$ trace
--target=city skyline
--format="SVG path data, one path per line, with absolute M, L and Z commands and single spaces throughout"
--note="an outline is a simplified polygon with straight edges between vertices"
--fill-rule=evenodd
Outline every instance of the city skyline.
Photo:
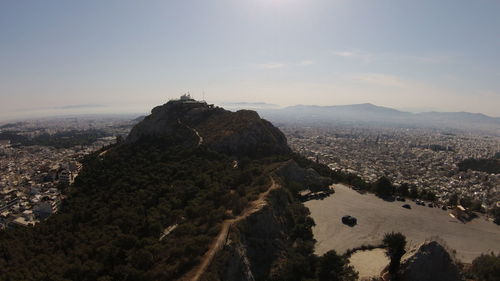
M 2 62 L 0 69 L 0 120 L 44 116 L 89 113 L 146 113 L 154 106 L 189 91 L 200 100 L 205 92 L 205 99 L 216 104 L 243 102 L 263 102 L 286 106 L 300 104 L 332 105 L 368 103 L 414 112 L 431 111 L 462 111 L 482 113 L 496 117 L 500 117 L 500 37 L 498 33 L 500 3 L 493 1 L 417 1 L 379 1 L 375 2 L 357 1 L 254 0 L 240 1 L 219 0 L 215 1 L 150 1 L 138 3 L 133 1 L 89 1 L 68 4 L 64 1 L 17 1 L 0 3 L 0 55 Z

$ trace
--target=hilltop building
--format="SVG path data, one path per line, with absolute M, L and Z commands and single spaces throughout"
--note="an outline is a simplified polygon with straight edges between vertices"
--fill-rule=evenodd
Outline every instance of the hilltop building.
M 206 102 L 204 101 L 199 101 L 194 99 L 190 94 L 191 93 L 188 93 L 181 95 L 179 99 L 170 100 L 174 102 L 189 103 L 195 103 L 206 104 Z
M 180 99 L 178 100 L 183 101 L 195 101 L 188 92 L 187 94 L 185 94 L 181 95 Z
M 199 104 L 209 107 L 207 108 L 212 108 L 216 107 L 212 104 L 207 104 L 207 102 L 203 100 L 197 100 L 193 98 L 190 94 L 191 93 L 187 93 L 182 95 L 181 95 L 179 99 L 172 99 L 171 98 L 170 103 L 174 103 L 193 104 Z

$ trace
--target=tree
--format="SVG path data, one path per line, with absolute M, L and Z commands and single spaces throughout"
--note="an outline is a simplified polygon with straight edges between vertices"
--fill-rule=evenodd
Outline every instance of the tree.
M 404 183 L 400 185 L 398 189 L 398 193 L 402 196 L 404 197 L 408 197 L 410 193 L 409 192 L 410 187 L 409 184 L 405 183 Z
M 500 275 L 500 254 L 496 256 L 493 252 L 491 255 L 482 255 L 473 260 L 470 274 L 471 273 L 476 280 L 481 281 L 492 281 L 497 280 Z
M 466 208 L 470 208 L 472 204 L 472 199 L 470 197 L 466 196 L 465 196 L 460 199 L 460 203 L 462 206 Z
M 374 189 L 375 187 L 375 192 L 378 196 L 383 197 L 389 196 L 393 195 L 394 191 L 394 188 L 392 184 L 388 178 L 384 176 L 382 176 L 375 184 Z
M 436 196 L 435 192 L 429 190 L 425 190 L 425 189 L 421 191 L 420 197 L 425 200 L 431 201 L 435 201 L 436 200 Z
M 482 206 L 482 202 L 480 200 L 474 199 L 473 198 L 470 208 L 472 211 L 476 211 L 479 212 L 484 213 L 484 210 Z
M 368 184 L 363 180 L 359 177 L 355 176 L 351 181 L 351 184 L 352 186 L 361 190 L 367 190 L 368 188 Z
M 448 205 L 453 206 L 454 206 L 458 205 L 459 199 L 459 197 L 457 193 L 453 193 L 448 200 Z
M 419 196 L 419 191 L 417 187 L 413 186 L 410 189 L 409 193 L 409 197 L 412 198 L 418 198 Z
M 340 256 L 333 250 L 331 250 L 319 258 L 318 281 L 353 281 L 358 279 L 358 273 L 353 270 L 352 266 L 348 265 L 347 261 L 344 257 Z
M 494 207 L 491 211 L 491 213 L 493 217 L 494 221 L 496 224 L 500 224 L 500 207 Z
M 385 234 L 383 239 L 383 243 L 386 248 L 386 254 L 390 259 L 389 272 L 393 278 L 397 279 L 397 273 L 399 269 L 400 265 L 401 258 L 405 252 L 406 241 L 406 237 L 401 233 L 390 232 Z

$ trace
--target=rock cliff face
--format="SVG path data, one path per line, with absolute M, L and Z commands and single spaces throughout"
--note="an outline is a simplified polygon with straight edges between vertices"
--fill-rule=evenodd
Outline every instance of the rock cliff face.
M 332 182 L 330 178 L 323 177 L 315 170 L 311 168 L 306 169 L 301 167 L 294 161 L 290 160 L 284 165 L 275 172 L 287 182 L 295 182 L 300 184 L 310 189 L 321 188 L 325 187 L 331 184 Z
M 277 189 L 270 193 L 268 199 L 269 204 L 243 221 L 233 227 L 225 246 L 214 263 L 211 268 L 211 272 L 205 276 L 204 280 L 237 281 L 271 280 L 275 277 L 279 275 L 288 257 L 288 251 L 292 247 L 294 242 L 290 235 L 291 229 L 295 225 L 293 216 L 290 210 L 292 202 L 287 192 L 283 189 Z
M 133 128 L 126 140 L 129 144 L 145 138 L 165 138 L 176 143 L 187 145 L 205 145 L 219 152 L 235 156 L 244 156 L 281 154 L 290 152 L 286 139 L 282 132 L 275 127 L 269 122 L 260 118 L 256 111 L 242 110 L 235 112 L 228 111 L 205 103 L 192 100 L 186 101 L 171 101 L 153 109 L 151 114 Z
M 418 249 L 412 250 L 403 257 L 401 264 L 401 274 L 402 280 L 409 281 L 458 281 L 463 280 L 460 274 L 460 272 L 457 266 L 444 247 L 435 241 L 423 243 Z

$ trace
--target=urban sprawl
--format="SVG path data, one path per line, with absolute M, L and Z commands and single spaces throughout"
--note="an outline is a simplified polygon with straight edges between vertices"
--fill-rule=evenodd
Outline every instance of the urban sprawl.
M 117 135 L 126 134 L 130 128 L 130 122 L 111 120 L 100 120 L 100 122 L 72 118 L 43 121 L 32 121 L 3 125 L 4 129 L 0 129 L 0 136 L 4 136 L 0 141 L 0 229 L 19 226 L 32 226 L 57 212 L 64 197 L 63 190 L 72 184 L 82 166 L 79 161 L 86 155 L 114 142 Z M 20 137 L 32 138 L 43 134 L 52 135 L 59 132 L 86 132 L 86 130 L 96 130 L 95 123 L 100 124 L 97 129 L 105 133 L 106 137 L 100 137 L 88 144 L 61 148 L 48 145 L 22 145 L 4 137 L 14 135 L 16 140 Z
M 374 182 L 384 176 L 391 180 L 396 186 L 406 184 L 435 193 L 436 203 L 447 204 L 452 197 L 463 198 L 479 202 L 484 211 L 500 205 L 500 174 L 495 174 L 471 170 L 459 170 L 459 163 L 469 158 L 480 159 L 491 158 L 500 151 L 500 138 L 496 136 L 487 136 L 464 132 L 451 132 L 428 129 L 375 128 L 356 126 L 306 127 L 302 126 L 282 125 L 281 128 L 287 136 L 290 146 L 296 151 L 312 159 L 328 165 L 332 169 L 357 175 L 367 182 Z M 84 119 L 71 118 L 42 121 L 31 121 L 4 125 L 0 127 L 0 229 L 19 226 L 31 226 L 45 219 L 57 211 L 64 197 L 63 192 L 66 187 L 70 186 L 82 167 L 80 161 L 84 156 L 116 141 L 116 136 L 125 136 L 136 121 L 129 119 Z M 20 136 L 32 139 L 43 134 L 52 135 L 62 132 L 76 132 L 77 138 L 82 136 L 78 132 L 89 132 L 93 129 L 91 142 L 67 147 L 34 144 L 24 145 L 11 141 L 6 136 L 16 135 L 16 140 Z M 71 134 L 62 134 L 63 138 L 71 138 Z
M 468 170 L 460 171 L 458 165 L 462 161 L 469 158 L 480 159 L 486 159 L 494 157 L 500 150 L 500 138 L 496 136 L 485 136 L 464 132 L 451 132 L 428 129 L 411 129 L 348 127 L 340 127 L 318 128 L 298 126 L 284 126 L 280 128 L 286 133 L 289 143 L 294 150 L 313 159 L 328 165 L 331 169 L 356 174 L 368 182 L 374 182 L 383 176 L 389 178 L 395 185 L 408 184 L 423 190 L 432 191 L 436 196 L 437 202 L 446 205 L 452 196 L 474 200 L 481 203 L 482 208 L 486 209 L 500 205 L 500 174 L 492 174 L 480 171 Z

